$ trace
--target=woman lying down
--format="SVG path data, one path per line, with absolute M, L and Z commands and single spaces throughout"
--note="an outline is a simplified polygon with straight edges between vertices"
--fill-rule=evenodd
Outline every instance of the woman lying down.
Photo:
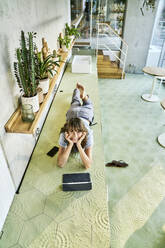
M 85 94 L 85 91 L 83 86 L 77 83 L 76 88 L 73 92 L 72 100 L 71 105 L 66 115 L 66 122 L 61 129 L 59 141 L 59 148 L 57 160 L 58 166 L 62 168 L 67 161 L 71 153 L 79 152 L 83 165 L 87 169 L 91 166 L 92 160 L 93 133 L 93 132 L 90 128 L 89 124 L 92 123 L 93 115 L 93 105 L 88 95 Z M 81 103 L 82 100 L 82 105 Z

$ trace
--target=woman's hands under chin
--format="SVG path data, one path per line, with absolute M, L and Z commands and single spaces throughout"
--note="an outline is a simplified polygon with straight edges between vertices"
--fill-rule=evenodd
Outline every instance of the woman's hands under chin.
M 73 141 L 71 139 L 71 135 L 68 134 L 70 133 L 65 132 L 65 138 L 69 143 L 69 144 L 73 145 Z
M 81 145 L 81 143 L 84 139 L 86 135 L 86 132 L 83 132 L 81 136 L 79 138 L 77 142 L 77 145 Z

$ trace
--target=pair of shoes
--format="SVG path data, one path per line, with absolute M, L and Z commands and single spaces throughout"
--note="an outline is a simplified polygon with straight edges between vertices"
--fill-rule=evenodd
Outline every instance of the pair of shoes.
M 112 162 L 108 162 L 105 166 L 109 167 L 113 166 L 118 167 L 126 167 L 129 165 L 127 163 L 122 160 L 118 160 L 120 161 L 113 160 Z

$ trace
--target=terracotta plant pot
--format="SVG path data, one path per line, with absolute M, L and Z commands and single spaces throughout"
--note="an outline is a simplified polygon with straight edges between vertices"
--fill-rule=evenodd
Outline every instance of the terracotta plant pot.
M 44 99 L 43 91 L 42 88 L 38 88 L 37 90 L 39 102 L 40 105 L 43 101 Z

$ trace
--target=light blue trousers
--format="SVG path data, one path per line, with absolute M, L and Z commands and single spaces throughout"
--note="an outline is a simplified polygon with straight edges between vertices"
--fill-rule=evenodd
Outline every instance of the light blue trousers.
M 87 100 L 82 100 L 82 105 L 81 103 L 80 92 L 78 88 L 74 89 L 72 99 L 71 105 L 69 109 L 66 114 L 66 119 L 68 120 L 72 118 L 83 118 L 87 120 L 91 123 L 92 123 L 94 115 L 93 110 L 93 105 L 89 97 L 88 98 Z

